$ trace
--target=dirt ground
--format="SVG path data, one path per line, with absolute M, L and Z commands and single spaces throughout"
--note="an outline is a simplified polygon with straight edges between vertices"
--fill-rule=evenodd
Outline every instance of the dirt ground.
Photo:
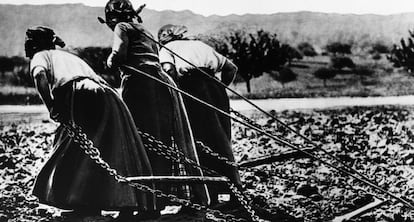
M 345 107 L 328 109 L 271 111 L 276 117 L 313 141 L 323 144 L 322 148 L 342 161 L 333 163 L 331 158 L 318 151 L 313 152 L 324 160 L 338 165 L 347 164 L 392 194 L 401 196 L 411 202 L 414 198 L 414 106 L 371 106 L 369 107 Z M 251 200 L 249 204 L 254 207 L 261 218 L 266 221 L 326 221 L 355 211 L 377 199 L 388 200 L 384 205 L 373 209 L 350 221 L 374 221 L 407 222 L 414 221 L 414 216 L 411 209 L 386 195 L 359 181 L 336 171 L 321 162 L 296 153 L 278 160 L 260 165 L 240 168 L 245 193 Z M 31 196 L 30 191 L 35 178 L 41 167 L 51 154 L 50 145 L 53 139 L 53 133 L 57 125 L 49 120 L 47 114 L 43 112 L 30 114 L 18 113 L 3 115 L 0 122 L 0 221 L 17 222 L 42 221 L 51 221 L 62 222 L 58 210 L 40 205 L 35 197 Z M 232 126 L 233 149 L 236 157 L 236 161 L 240 163 L 260 157 L 277 156 L 290 150 L 265 136 L 234 122 Z M 299 147 L 308 147 L 303 139 L 285 129 L 272 120 L 256 112 L 243 112 L 250 118 L 263 127 L 266 131 L 289 141 Z M 206 220 L 201 211 L 199 215 L 164 215 L 157 221 L 220 221 L 220 218 Z

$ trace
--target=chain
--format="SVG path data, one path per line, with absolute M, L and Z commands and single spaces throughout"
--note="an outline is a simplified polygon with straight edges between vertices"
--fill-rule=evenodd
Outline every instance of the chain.
M 253 221 L 260 221 L 260 219 L 256 214 L 249 204 L 251 201 L 248 197 L 241 192 L 233 183 L 227 182 L 227 184 L 232 192 L 237 198 L 241 205 L 244 207 L 251 217 Z M 172 155 L 170 151 L 164 152 L 164 151 L 161 147 L 157 147 L 149 145 L 146 145 L 148 149 L 158 154 L 159 153 L 167 158 L 171 160 L 177 161 L 178 159 Z M 185 162 L 190 164 L 193 166 L 205 171 L 207 170 L 209 174 L 218 174 L 217 172 L 207 168 L 205 168 L 197 164 L 195 166 L 193 163 L 185 161 Z
M 205 145 L 205 144 L 200 141 L 196 141 L 196 145 L 201 148 L 201 149 L 204 153 L 208 154 L 225 163 L 228 165 L 235 167 L 238 167 L 238 164 L 232 161 L 227 158 L 222 156 L 219 154 L 215 152 L 209 147 Z
M 252 125 L 257 128 L 262 129 L 263 129 L 263 126 L 262 126 L 254 121 L 248 117 L 244 115 L 237 111 L 230 108 L 230 113 L 232 113 L 237 117 L 250 124 L 251 125 Z
M 155 144 L 155 146 L 148 145 L 148 143 L 145 143 L 148 149 L 171 160 L 176 161 L 180 161 L 178 157 L 179 156 L 183 157 L 185 155 L 181 151 L 173 150 L 173 148 L 165 145 L 165 144 L 155 138 L 150 134 L 139 131 L 142 137 L 152 144 Z M 245 195 L 231 182 L 226 182 L 232 192 L 237 198 L 240 203 L 249 214 L 253 221 L 260 221 L 260 219 L 248 203 L 252 201 Z M 215 175 L 219 175 L 219 173 L 215 171 L 205 167 L 199 165 L 199 164 L 192 160 L 184 157 L 183 159 L 185 163 L 189 164 L 194 167 L 205 171 L 210 174 Z M 200 142 L 205 148 L 211 150 L 211 149 Z M 228 159 L 223 157 L 223 159 L 227 159 L 230 163 L 236 164 L 228 160 Z
M 160 190 L 154 189 L 148 186 L 133 182 L 131 182 L 124 176 L 118 174 L 116 170 L 110 167 L 100 156 L 100 152 L 98 148 L 94 147 L 93 142 L 87 138 L 87 136 L 80 127 L 73 124 L 69 125 L 63 124 L 63 125 L 68 131 L 69 137 L 73 138 L 74 142 L 78 144 L 91 159 L 95 161 L 99 166 L 108 172 L 117 182 L 121 183 L 125 183 L 130 186 L 145 192 L 151 193 L 159 198 L 164 198 L 169 200 L 172 202 L 178 203 L 186 207 L 189 207 L 198 211 L 203 210 L 212 215 L 216 214 L 223 218 L 227 221 L 244 221 L 244 219 L 236 218 L 230 214 L 224 214 L 217 210 L 214 210 L 207 207 L 199 204 L 193 203 L 187 200 L 179 198 L 172 194 L 165 194 Z M 206 218 L 211 218 L 212 216 L 207 215 Z
M 227 183 L 227 184 L 232 192 L 237 198 L 240 203 L 249 214 L 251 217 L 253 221 L 260 221 L 260 219 L 256 214 L 256 213 L 252 208 L 249 203 L 251 201 L 247 196 L 242 193 L 239 188 L 232 183 Z
M 152 146 L 147 143 L 143 144 L 151 151 L 152 151 L 158 155 L 163 156 L 168 159 L 173 161 L 180 162 L 182 161 L 194 167 L 204 171 L 212 175 L 218 175 L 217 172 L 216 172 L 212 170 L 201 166 L 196 162 L 195 161 L 185 157 L 185 154 L 181 151 L 174 149 L 171 147 L 166 145 L 161 141 L 157 140 L 156 138 L 149 134 L 141 131 L 138 131 L 142 138 L 146 140 L 151 144 L 153 144 L 156 146 Z

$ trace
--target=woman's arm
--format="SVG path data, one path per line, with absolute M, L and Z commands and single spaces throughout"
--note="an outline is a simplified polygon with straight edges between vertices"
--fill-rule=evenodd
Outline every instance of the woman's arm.
M 53 99 L 47 77 L 45 68 L 39 66 L 39 67 L 34 68 L 33 73 L 35 86 L 40 95 L 42 99 L 49 111 L 50 111 L 53 105 Z
M 229 85 L 234 79 L 236 75 L 238 69 L 236 65 L 232 63 L 229 59 L 228 59 L 227 58 L 221 70 L 221 80 L 225 85 Z
M 117 67 L 125 61 L 127 57 L 127 50 L 129 40 L 125 31 L 120 28 L 120 25 L 117 25 L 114 30 L 114 38 L 113 43 L 112 52 L 109 56 L 107 62 L 107 64 L 109 68 L 113 67 Z

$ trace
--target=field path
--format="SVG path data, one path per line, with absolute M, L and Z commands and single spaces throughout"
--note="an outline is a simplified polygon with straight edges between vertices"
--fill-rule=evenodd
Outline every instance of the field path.
M 294 109 L 322 109 L 338 107 L 355 106 L 364 106 L 387 105 L 414 105 L 414 95 L 410 95 L 408 96 L 377 97 L 347 97 L 325 98 L 293 98 L 271 99 L 252 100 L 253 103 L 265 110 L 273 110 L 280 111 Z M 245 111 L 254 110 L 252 106 L 246 102 L 241 100 L 231 100 L 231 107 L 235 110 L 241 111 Z
M 293 109 L 320 109 L 350 106 L 364 106 L 387 105 L 414 105 L 414 95 L 407 96 L 377 97 L 347 97 L 325 98 L 293 98 L 271 99 L 252 100 L 252 102 L 265 110 L 274 110 L 279 111 Z M 30 114 L 41 117 L 47 117 L 47 108 L 43 105 L 31 105 L 27 106 L 23 105 L 0 105 L 0 121 L 11 116 L 25 116 L 25 114 Z M 231 100 L 230 103 L 232 108 L 239 111 L 247 111 L 254 110 L 254 108 L 246 102 L 242 100 Z

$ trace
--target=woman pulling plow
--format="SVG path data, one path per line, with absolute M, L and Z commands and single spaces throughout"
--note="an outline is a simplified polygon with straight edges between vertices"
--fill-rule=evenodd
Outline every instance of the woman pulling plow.
M 228 113 L 230 110 L 229 99 L 224 87 L 217 83 L 214 79 L 210 79 L 206 74 L 211 76 L 211 78 L 217 78 L 216 74 L 220 73 L 218 80 L 227 85 L 231 83 L 235 77 L 238 68 L 228 59 L 214 50 L 214 49 L 201 41 L 187 39 L 184 35 L 187 31 L 187 27 L 178 25 L 167 24 L 161 27 L 158 33 L 159 42 L 165 46 L 160 49 L 160 61 L 164 70 L 175 79 L 180 89 Z M 189 116 L 191 126 L 196 140 L 201 142 L 211 148 L 212 151 L 234 162 L 234 157 L 231 145 L 231 123 L 230 118 L 212 110 L 205 106 L 186 97 L 184 100 Z M 229 165 L 206 153 L 198 149 L 199 158 L 201 165 L 229 178 L 231 182 L 240 187 L 242 186 L 239 173 L 237 168 Z M 220 205 L 218 197 L 221 194 L 230 194 L 231 192 L 227 186 L 216 184 L 212 184 L 208 186 L 213 206 Z M 236 196 L 231 196 L 231 200 L 226 204 L 226 208 L 234 208 L 240 206 Z
M 144 6 L 135 11 L 130 1 L 126 0 L 110 0 L 105 7 L 105 19 L 99 18 L 100 22 L 104 23 L 114 32 L 112 51 L 107 61 L 108 67 L 118 67 L 121 72 L 122 83 L 121 81 L 122 97 L 130 111 L 138 129 L 153 136 L 167 146 L 174 146 L 188 157 L 198 163 L 198 157 L 182 98 L 178 93 L 138 73 L 144 72 L 167 83 L 174 85 L 173 80 L 162 70 L 158 56 L 158 46 L 146 36 L 153 36 L 142 24 L 142 20 L 139 14 Z M 175 163 L 154 152 L 148 152 L 154 176 L 188 175 L 203 176 L 201 170 L 188 166 L 173 171 Z M 209 198 L 206 185 L 190 185 L 190 197 L 193 202 L 205 205 L 209 204 Z M 158 214 L 169 202 L 157 198 L 157 206 L 153 214 Z M 171 193 L 171 184 L 156 184 L 156 188 L 166 193 Z M 175 171 L 185 171 L 180 173 Z
M 49 111 L 51 118 L 56 121 L 68 124 L 72 122 L 81 127 L 101 153 L 102 158 L 106 161 L 122 175 L 128 176 L 145 175 L 152 175 L 151 165 L 140 137 L 128 110 L 115 91 L 107 85 L 105 81 L 95 74 L 93 70 L 81 59 L 67 52 L 55 49 L 56 45 L 64 47 L 64 43 L 50 28 L 38 26 L 27 30 L 25 45 L 26 56 L 31 59 L 30 72 L 38 91 Z M 81 218 L 95 216 L 99 216 L 101 210 L 117 210 L 122 211 L 134 209 L 144 212 L 154 209 L 155 201 L 154 196 L 134 189 L 125 184 L 119 184 L 94 162 L 84 152 L 68 133 L 69 132 L 62 125 L 57 129 L 53 145 L 54 153 L 43 167 L 38 176 L 33 191 L 34 195 L 39 198 L 40 202 L 63 209 L 73 210 L 71 218 Z
M 73 123 L 82 128 L 88 137 L 99 150 L 102 158 L 121 175 L 129 177 L 154 175 L 152 163 L 130 113 L 125 104 L 114 90 L 107 85 L 105 81 L 95 74 L 86 63 L 76 56 L 64 51 L 56 49 L 56 45 L 63 47 L 64 43 L 50 28 L 38 26 L 27 30 L 25 45 L 26 56 L 31 59 L 30 72 L 38 91 L 49 111 L 51 118 L 56 121 L 68 124 Z M 132 221 L 138 219 L 157 218 L 161 209 L 165 204 L 160 204 L 158 200 L 154 195 L 140 191 L 125 184 L 120 184 L 94 162 L 80 147 L 69 134 L 68 130 L 62 126 L 57 129 L 53 146 L 54 151 L 51 157 L 43 167 L 36 180 L 33 193 L 42 203 L 63 209 L 72 210 L 67 221 L 81 221 L 86 218 L 99 217 L 102 210 L 108 210 L 121 211 L 117 221 Z M 208 201 L 206 192 L 199 195 L 195 194 L 200 202 Z M 138 211 L 138 218 L 133 215 L 134 211 Z M 155 188 L 151 183 L 146 185 Z

